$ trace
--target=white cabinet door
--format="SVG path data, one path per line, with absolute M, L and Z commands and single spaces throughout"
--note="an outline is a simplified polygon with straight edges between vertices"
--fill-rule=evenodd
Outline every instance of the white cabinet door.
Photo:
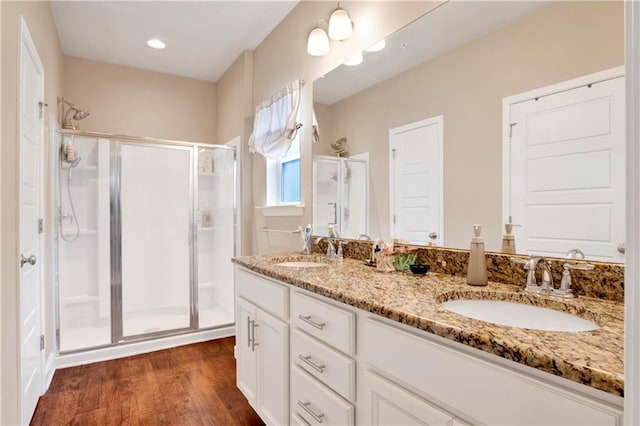
M 453 416 L 382 377 L 370 371 L 365 371 L 362 383 L 364 399 L 364 407 L 363 412 L 358 414 L 362 424 L 377 425 L 453 425 Z
M 256 409 L 257 395 L 257 358 L 256 353 L 257 347 L 252 341 L 255 331 L 256 307 L 252 304 L 242 298 L 237 298 L 237 304 L 236 308 L 237 316 L 236 334 L 237 378 L 237 386 L 245 396 L 251 405 Z
M 257 355 L 258 386 L 259 386 L 257 410 L 266 424 L 287 424 L 289 420 L 289 327 L 287 323 L 257 308 L 255 328 L 255 344 Z

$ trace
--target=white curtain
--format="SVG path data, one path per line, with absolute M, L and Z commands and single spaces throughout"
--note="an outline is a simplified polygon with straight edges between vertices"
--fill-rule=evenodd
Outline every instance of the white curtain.
M 303 83 L 299 80 L 294 80 L 276 94 L 263 102 L 256 108 L 253 132 L 249 140 L 249 146 L 250 152 L 257 152 L 270 159 L 278 159 L 289 149 L 296 135 L 297 131 L 302 125 L 296 121 L 300 102 L 300 89 Z

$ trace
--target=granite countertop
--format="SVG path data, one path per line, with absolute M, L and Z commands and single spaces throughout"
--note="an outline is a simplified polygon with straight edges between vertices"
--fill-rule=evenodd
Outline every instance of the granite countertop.
M 624 396 L 624 307 L 622 303 L 584 297 L 567 300 L 514 291 L 515 286 L 491 282 L 485 287 L 474 287 L 467 285 L 464 277 L 430 273 L 420 276 L 402 272 L 384 273 L 366 265 L 360 260 L 345 259 L 341 261 L 330 261 L 322 256 L 285 255 L 250 256 L 234 258 L 233 262 L 261 274 L 352 306 L 499 356 L 618 396 Z M 546 307 L 571 313 L 597 323 L 601 329 L 585 332 L 551 332 L 504 326 L 473 319 L 448 311 L 441 306 L 442 302 L 458 298 L 504 300 Z M 294 268 L 277 266 L 276 263 L 289 260 L 313 260 L 329 263 L 328 267 Z

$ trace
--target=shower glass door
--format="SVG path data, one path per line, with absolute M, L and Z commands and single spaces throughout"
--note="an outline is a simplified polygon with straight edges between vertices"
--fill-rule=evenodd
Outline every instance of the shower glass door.
M 192 259 L 191 234 L 193 217 L 192 202 L 192 175 L 193 149 L 188 147 L 120 143 L 120 163 L 121 289 L 121 307 L 122 329 L 114 331 L 123 341 L 138 336 L 163 333 L 192 327 Z

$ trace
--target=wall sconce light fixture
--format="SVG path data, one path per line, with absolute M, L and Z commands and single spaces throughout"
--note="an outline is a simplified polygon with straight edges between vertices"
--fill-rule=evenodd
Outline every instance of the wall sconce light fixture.
M 307 46 L 307 51 L 309 55 L 314 56 L 323 56 L 329 53 L 330 49 L 329 38 L 326 31 L 319 26 L 321 21 L 327 22 L 323 19 L 320 19 L 317 25 L 310 33 L 308 37 Z
M 338 3 L 338 8 L 334 10 L 329 19 L 328 34 L 331 39 L 338 41 L 343 41 L 349 39 L 353 33 L 353 24 L 349 14 L 344 9 L 340 8 Z

